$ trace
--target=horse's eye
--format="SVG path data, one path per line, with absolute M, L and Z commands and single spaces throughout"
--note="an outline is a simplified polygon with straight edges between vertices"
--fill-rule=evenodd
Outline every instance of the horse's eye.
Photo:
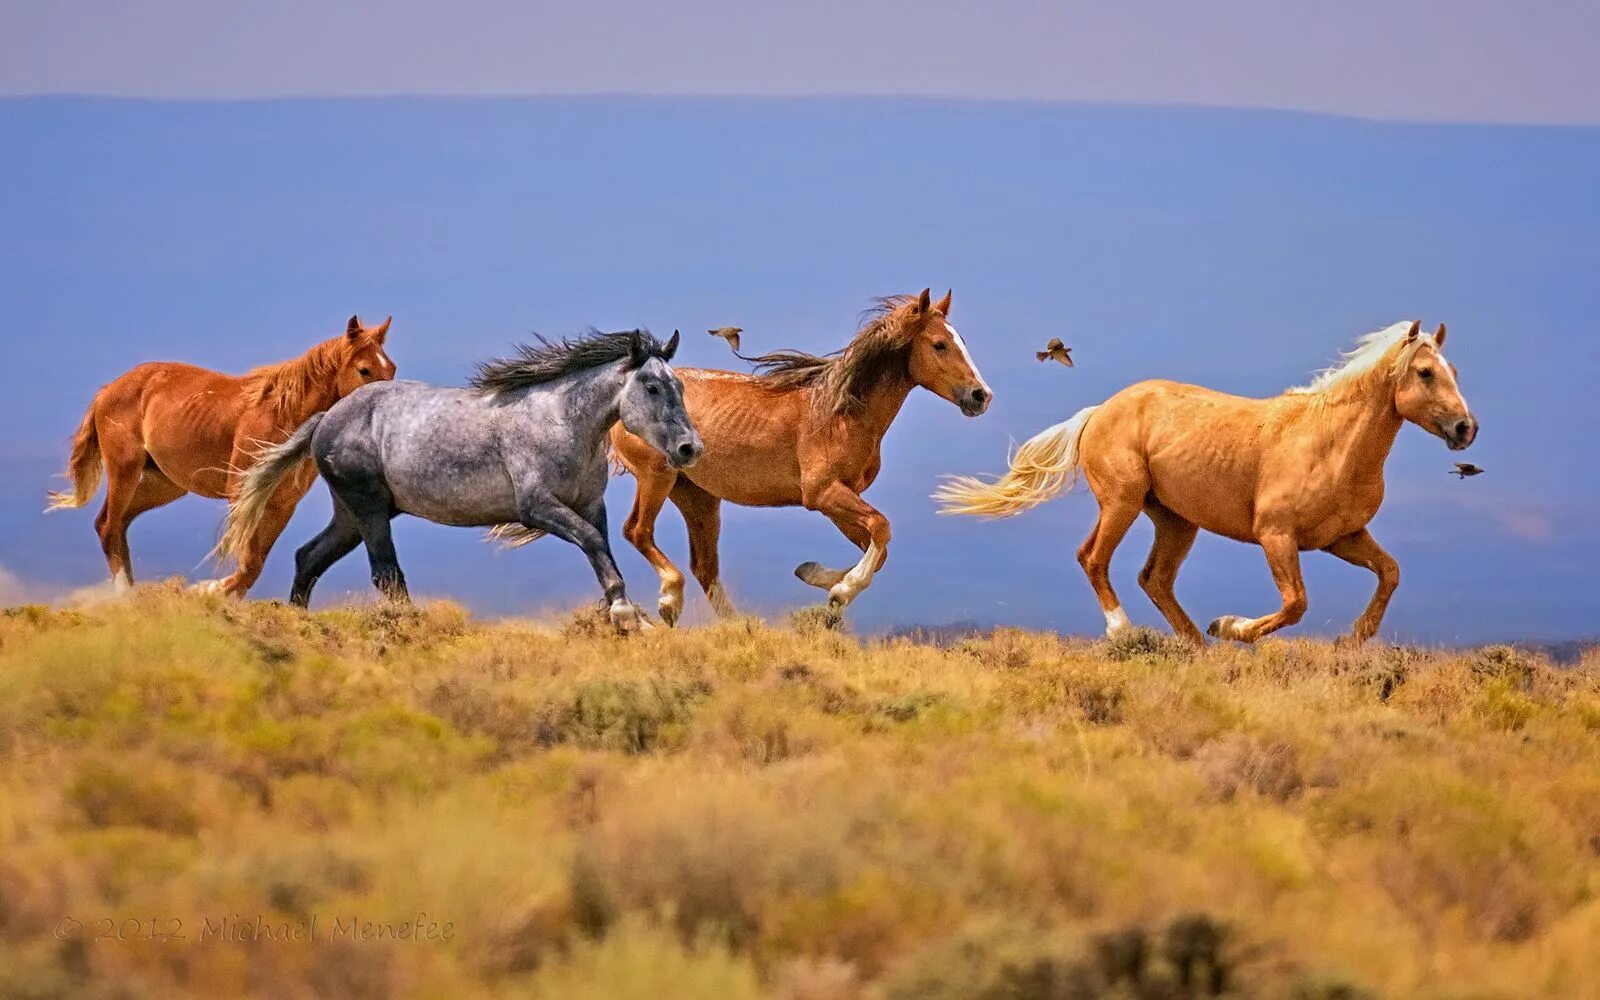
M 366 367 L 361 367 L 357 370 L 362 377 L 369 377 L 371 373 L 370 369 Z
M 660 389 L 654 385 L 647 385 L 646 390 L 649 395 L 654 396 L 659 395 Z
M 1434 371 L 1430 368 L 1421 368 L 1418 373 L 1420 378 L 1424 381 L 1431 381 L 1434 376 Z
M 944 342 L 937 342 L 933 344 L 933 349 L 937 352 L 945 352 L 948 345 Z

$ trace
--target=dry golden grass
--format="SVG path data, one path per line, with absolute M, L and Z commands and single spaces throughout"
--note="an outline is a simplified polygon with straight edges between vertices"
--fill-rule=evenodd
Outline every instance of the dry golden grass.
M 802 616 L 791 629 L 748 620 L 620 639 L 585 623 L 477 623 L 453 605 L 351 607 L 312 614 L 144 587 L 126 601 L 79 612 L 15 609 L 0 619 L 0 998 L 225 997 L 877 998 L 1260 997 L 1600 997 L 1600 660 L 1562 671 L 1503 648 L 1456 654 L 1376 647 L 1354 652 L 1298 639 L 1193 653 L 1148 633 L 1111 644 L 1006 630 L 946 647 L 861 640 Z M 207 920 L 260 918 L 268 927 L 318 919 L 313 941 L 200 941 Z M 450 940 L 366 940 L 336 931 L 335 920 L 402 924 L 420 913 Z M 105 921 L 143 921 L 127 940 L 96 938 Z

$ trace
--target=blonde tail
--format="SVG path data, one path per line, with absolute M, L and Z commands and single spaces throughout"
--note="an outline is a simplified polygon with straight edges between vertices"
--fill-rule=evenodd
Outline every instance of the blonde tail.
M 995 518 L 1013 516 L 1070 489 L 1076 482 L 1082 462 L 1079 446 L 1083 431 L 1096 406 L 1083 409 L 1067 420 L 1047 428 L 1024 443 L 1010 459 L 1008 471 L 995 482 L 986 482 L 972 477 L 952 476 L 933 494 L 942 514 L 959 514 Z
M 257 453 L 249 469 L 242 474 L 239 487 L 223 526 L 221 537 L 211 556 L 220 560 L 240 560 L 265 517 L 268 504 L 280 484 L 309 454 L 312 436 L 325 415 L 321 413 L 312 416 L 281 444 L 269 447 Z
M 47 495 L 49 502 L 46 513 L 61 509 L 81 508 L 86 505 L 96 492 L 102 477 L 103 464 L 99 446 L 93 405 L 92 404 L 75 435 L 69 458 L 67 477 L 72 483 L 71 490 L 49 491 Z

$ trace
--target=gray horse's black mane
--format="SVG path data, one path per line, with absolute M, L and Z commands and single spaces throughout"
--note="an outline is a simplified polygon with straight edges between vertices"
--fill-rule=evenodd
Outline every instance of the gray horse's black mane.
M 579 338 L 553 341 L 535 334 L 538 344 L 517 344 L 516 356 L 480 362 L 469 381 L 471 387 L 493 394 L 500 394 L 550 382 L 565 376 L 623 359 L 630 359 L 630 366 L 641 365 L 652 357 L 667 358 L 664 346 L 645 329 L 607 333 L 592 329 Z

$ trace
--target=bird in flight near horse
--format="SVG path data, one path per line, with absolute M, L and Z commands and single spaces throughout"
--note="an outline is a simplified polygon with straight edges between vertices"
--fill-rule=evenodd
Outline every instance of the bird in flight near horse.
M 1071 354 L 1072 348 L 1065 346 L 1061 338 L 1052 338 L 1048 343 L 1045 350 L 1036 352 L 1036 360 L 1042 362 L 1049 360 L 1054 360 L 1069 368 L 1075 366 Z

